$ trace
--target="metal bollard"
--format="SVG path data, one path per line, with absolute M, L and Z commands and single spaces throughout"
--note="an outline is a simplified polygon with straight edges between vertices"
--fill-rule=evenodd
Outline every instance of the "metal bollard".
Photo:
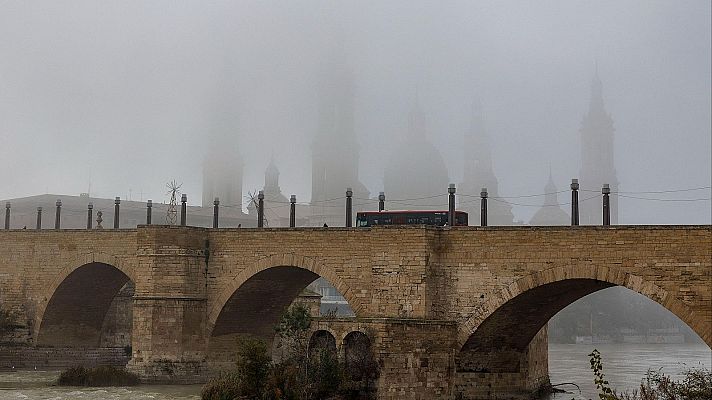
M 481 191 L 481 226 L 488 226 L 487 219 L 487 201 L 488 193 L 487 188 L 482 188 Z
M 86 229 L 91 230 L 92 228 L 93 209 L 93 205 L 90 201 L 87 206 L 87 220 Z
M 264 227 L 264 193 L 263 191 L 259 191 L 258 196 L 258 228 L 260 228 Z
M 147 206 L 146 223 L 147 225 L 151 225 L 152 221 L 152 201 L 153 200 L 149 199 L 147 201 Z
M 56 202 L 55 224 L 54 230 L 55 229 L 60 229 L 61 215 L 61 209 L 62 203 L 60 199 L 59 198 Z
M 187 195 L 182 193 L 181 198 L 181 220 L 180 222 L 181 226 L 186 226 L 186 222 L 187 216 L 186 217 L 187 207 Z
M 215 197 L 213 202 L 214 206 L 213 213 L 213 228 L 217 229 L 219 225 L 219 206 L 220 202 L 218 197 Z
M 116 197 L 115 199 L 114 220 L 114 229 L 119 229 L 120 213 L 120 197 Z
M 346 193 L 346 222 L 345 226 L 348 227 L 352 227 L 352 200 L 353 192 L 351 188 L 347 188 Z
M 450 183 L 448 189 L 448 225 L 452 227 L 455 225 L 455 197 L 456 189 L 455 184 Z
M 610 226 L 610 199 L 609 197 L 610 193 L 610 189 L 609 184 L 603 184 L 602 190 L 603 198 L 603 226 Z
M 572 182 L 570 186 L 572 192 L 571 209 L 571 226 L 579 226 L 579 215 L 578 198 L 578 194 L 579 186 L 578 179 L 572 179 Z

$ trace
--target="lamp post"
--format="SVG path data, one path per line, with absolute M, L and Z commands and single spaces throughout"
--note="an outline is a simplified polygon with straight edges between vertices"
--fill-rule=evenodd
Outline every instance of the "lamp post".
M 296 214 L 295 216 L 296 210 L 296 195 L 292 194 L 290 197 L 290 219 L 289 226 L 293 228 L 296 224 Z
M 579 226 L 579 215 L 578 198 L 578 194 L 579 186 L 578 179 L 572 179 L 571 186 L 570 184 L 572 198 L 571 203 L 571 226 Z
M 448 225 L 451 227 L 455 225 L 455 197 L 456 189 L 455 184 L 451 183 L 448 187 L 448 197 L 449 201 L 448 216 Z

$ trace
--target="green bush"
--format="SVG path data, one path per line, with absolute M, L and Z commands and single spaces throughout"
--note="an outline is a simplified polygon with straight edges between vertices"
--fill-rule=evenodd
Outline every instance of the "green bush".
M 58 379 L 57 384 L 61 386 L 134 386 L 140 383 L 139 376 L 124 369 L 108 366 L 101 366 L 94 368 L 87 368 L 79 366 L 68 369 L 61 373 Z
M 239 399 L 262 400 L 310 400 L 356 398 L 368 398 L 372 393 L 368 390 L 371 378 L 377 376 L 377 362 L 368 363 L 368 372 L 359 374 L 357 382 L 347 373 L 334 352 L 323 349 L 309 355 L 309 338 L 311 318 L 307 309 L 300 305 L 288 308 L 275 329 L 279 336 L 283 351 L 283 357 L 280 363 L 272 363 L 266 343 L 255 339 L 240 339 L 237 344 L 238 361 L 234 370 L 208 382 L 203 388 L 201 394 L 202 400 L 228 400 Z M 373 359 L 371 349 L 363 349 L 369 353 L 369 360 Z
M 595 349 L 589 356 L 591 365 L 594 375 L 594 382 L 599 390 L 599 399 L 605 400 L 712 400 L 712 371 L 703 369 L 692 369 L 685 371 L 682 381 L 675 381 L 659 371 L 648 371 L 640 386 L 639 390 L 631 392 L 618 393 L 610 388 L 608 382 L 604 377 L 601 354 Z
M 202 387 L 201 394 L 201 400 L 232 400 L 242 398 L 242 381 L 239 375 L 235 373 L 226 373 L 217 378 L 211 380 Z

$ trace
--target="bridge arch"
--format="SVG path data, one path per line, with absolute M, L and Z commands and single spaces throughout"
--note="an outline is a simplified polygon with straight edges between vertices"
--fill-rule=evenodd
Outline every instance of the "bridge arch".
M 493 371 L 499 367 L 486 364 L 493 362 L 503 368 L 505 372 L 515 372 L 506 370 L 516 365 L 516 359 L 527 347 L 532 340 L 551 318 L 568 305 L 589 294 L 608 287 L 621 286 L 643 295 L 661 305 L 679 318 L 694 330 L 708 345 L 712 348 L 712 330 L 708 321 L 698 317 L 692 309 L 666 290 L 640 276 L 627 273 L 618 267 L 610 266 L 562 266 L 539 271 L 516 280 L 505 288 L 490 294 L 489 298 L 472 312 L 465 322 L 461 323 L 458 330 L 458 343 L 461 353 L 470 352 L 480 365 L 474 368 Z M 494 362 L 486 354 L 492 349 L 499 349 Z M 511 351 L 511 360 L 506 356 L 507 351 Z
M 45 291 L 39 306 L 34 331 L 35 343 L 39 345 L 88 347 L 99 347 L 105 319 L 114 299 L 124 287 L 135 282 L 133 270 L 117 263 L 115 258 L 100 254 L 93 254 L 82 261 L 71 263 L 57 274 Z
M 325 278 L 342 294 L 357 315 L 362 311 L 361 303 L 354 293 L 333 269 L 310 257 L 290 253 L 270 255 L 259 260 L 253 265 L 241 271 L 216 297 L 209 309 L 208 316 L 208 357 L 221 362 L 224 355 L 229 357 L 230 350 L 225 346 L 234 346 L 234 335 L 247 335 L 271 340 L 274 335 L 274 327 L 284 311 L 310 283 L 320 277 Z
M 208 322 L 210 329 L 213 329 L 220 314 L 234 293 L 250 279 L 259 273 L 272 268 L 295 268 L 307 271 L 317 276 L 314 279 L 321 277 L 326 279 L 344 296 L 356 315 L 362 311 L 361 302 L 334 270 L 317 261 L 316 259 L 292 253 L 285 254 L 276 254 L 260 259 L 252 266 L 240 272 L 220 293 L 216 298 L 208 314 Z

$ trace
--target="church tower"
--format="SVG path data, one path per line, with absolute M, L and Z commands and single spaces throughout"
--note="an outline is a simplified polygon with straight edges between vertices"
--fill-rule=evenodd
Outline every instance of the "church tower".
M 489 197 L 488 206 L 488 225 L 514 225 L 514 218 L 511 205 L 496 199 L 499 195 L 498 190 L 498 181 L 494 173 L 493 169 L 489 137 L 485 130 L 484 121 L 480 104 L 474 103 L 470 127 L 464 138 L 464 179 L 458 191 L 474 196 L 478 196 L 482 188 L 487 188 Z M 480 210 L 480 201 L 470 197 L 461 209 L 469 213 L 469 220 L 471 225 L 478 225 Z
M 207 142 L 206 150 L 203 161 L 203 175 L 202 206 L 212 208 L 215 197 L 219 197 L 222 215 L 233 215 L 242 217 L 242 193 L 243 164 L 240 153 L 238 134 L 239 118 L 236 105 L 238 92 L 232 67 L 231 59 L 226 55 L 219 71 L 215 76 L 212 93 L 206 113 L 207 125 L 205 135 Z
M 447 189 L 449 182 L 448 171 L 441 155 L 434 145 L 428 140 L 425 114 L 422 109 L 416 94 L 416 99 L 409 113 L 407 131 L 405 135 L 391 156 L 384 172 L 384 189 L 386 197 L 386 203 L 390 209 L 405 209 L 442 210 L 447 209 Z M 401 200 L 390 204 L 389 199 Z
M 618 199 L 616 194 L 619 188 L 614 161 L 614 133 L 613 120 L 605 109 L 602 92 L 602 83 L 596 70 L 591 86 L 591 95 L 588 112 L 583 118 L 580 131 L 581 137 L 581 161 L 580 182 L 583 199 L 601 193 L 602 185 L 606 183 L 610 185 L 611 191 L 610 201 L 611 205 L 611 224 L 618 224 Z M 602 225 L 602 209 L 600 198 L 580 202 L 580 225 Z
M 272 158 L 265 172 L 265 184 L 263 189 L 266 206 L 265 208 L 269 208 L 269 212 L 266 213 L 265 217 L 269 222 L 269 226 L 274 227 L 289 227 L 289 216 L 290 210 L 289 201 L 286 196 L 282 193 L 279 184 L 279 172 Z
M 352 188 L 354 197 L 358 199 L 369 199 L 369 192 L 359 180 L 358 173 L 359 149 L 354 124 L 354 81 L 353 74 L 343 55 L 332 56 L 323 68 L 318 85 L 318 126 L 312 147 L 312 184 L 310 224 L 316 227 L 326 223 L 330 226 L 344 226 L 345 191 L 348 187 Z M 354 206 L 354 216 L 358 208 Z
M 202 207 L 213 207 L 213 202 L 215 197 L 219 197 L 221 207 L 229 207 L 227 212 L 241 212 L 242 208 L 242 162 L 238 152 L 237 144 L 231 143 L 235 141 L 227 139 L 227 143 L 223 142 L 212 141 L 203 163 L 203 180 L 202 203 Z

